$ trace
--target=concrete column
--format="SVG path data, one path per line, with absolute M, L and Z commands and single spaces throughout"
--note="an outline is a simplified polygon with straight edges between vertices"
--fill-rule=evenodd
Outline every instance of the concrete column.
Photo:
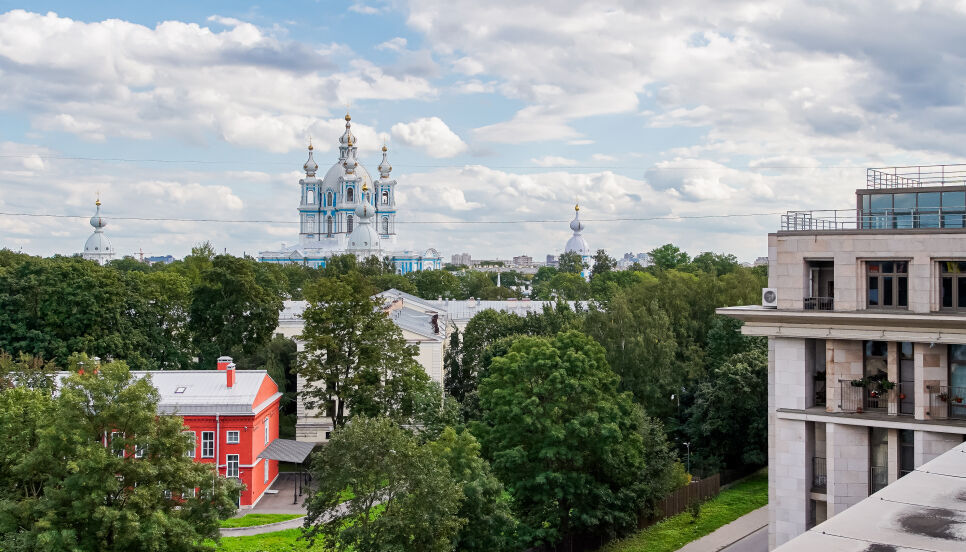
M 948 382 L 948 346 L 939 344 L 931 345 L 927 343 L 914 343 L 914 386 L 916 394 L 915 401 L 915 419 L 933 419 L 929 414 L 930 403 L 930 394 L 927 387 L 945 386 Z
M 768 419 L 767 440 L 769 465 L 773 465 L 776 460 L 776 427 L 777 419 L 775 407 L 775 346 L 776 338 L 768 338 L 768 402 L 767 413 Z M 771 506 L 777 503 L 777 486 L 778 474 L 776 470 L 768 469 L 769 517 L 769 551 L 777 546 L 775 540 L 775 533 L 771 528 L 776 526 L 776 509 Z M 770 258 L 774 259 L 774 248 L 770 245 Z M 770 266 L 776 266 L 772 260 Z M 772 279 L 771 270 L 768 278 Z M 773 240 L 769 237 L 770 244 Z
M 869 496 L 868 480 L 869 476 L 869 436 L 868 427 L 826 423 L 828 490 L 827 488 L 829 518 L 835 515 Z
M 894 429 L 887 429 L 888 441 L 888 484 L 891 484 L 897 480 L 899 468 L 898 464 L 899 450 L 899 437 L 898 430 Z
M 812 374 L 806 363 L 806 348 L 807 340 L 803 339 L 781 338 L 774 338 L 775 364 L 774 370 L 775 378 L 775 408 L 803 409 L 812 404 L 808 392 L 811 387 Z
M 825 409 L 829 412 L 841 412 L 841 387 L 840 380 L 850 381 L 850 380 L 862 378 L 864 373 L 863 362 L 863 342 L 850 340 L 826 340 L 827 353 L 826 372 L 827 387 L 826 394 L 827 405 Z
M 770 540 L 774 539 L 774 546 L 778 546 L 806 531 L 809 512 L 809 493 L 811 482 L 807 479 L 811 459 L 808 455 L 808 439 L 805 421 L 776 419 L 776 436 L 775 457 L 769 461 L 769 474 L 773 471 L 779 476 L 775 479 L 775 487 L 770 489 L 771 500 L 769 505 L 771 521 L 769 528 Z

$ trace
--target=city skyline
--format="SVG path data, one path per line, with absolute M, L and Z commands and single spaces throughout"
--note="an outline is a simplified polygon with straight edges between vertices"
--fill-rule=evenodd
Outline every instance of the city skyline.
M 116 254 L 183 255 L 203 240 L 235 254 L 277 248 L 298 239 L 298 181 L 310 137 L 320 165 L 333 163 L 346 109 L 352 112 L 362 163 L 374 167 L 385 142 L 399 183 L 400 244 L 433 243 L 445 257 L 466 251 L 480 258 L 559 254 L 568 240 L 573 204 L 580 201 L 589 245 L 617 257 L 672 242 L 693 254 L 705 251 L 732 253 L 749 262 L 766 253 L 765 234 L 778 228 L 779 213 L 796 208 L 848 209 L 867 166 L 964 161 L 959 121 L 965 118 L 963 47 L 956 38 L 966 13 L 956 5 L 842 3 L 833 9 L 799 3 L 743 2 L 670 6 L 544 4 L 527 7 L 417 1 L 409 3 L 288 3 L 283 6 L 240 6 L 230 3 L 93 6 L 37 1 L 28 10 L 0 1 L 0 212 L 75 215 L 82 218 L 0 217 L 0 246 L 41 255 L 80 253 L 98 192 Z M 280 221 L 268 223 L 218 223 L 120 220 L 124 217 Z M 674 218 L 761 214 L 753 217 Z

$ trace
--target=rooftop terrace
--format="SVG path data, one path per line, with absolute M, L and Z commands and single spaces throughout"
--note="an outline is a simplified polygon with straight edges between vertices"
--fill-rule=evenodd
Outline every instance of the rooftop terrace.
M 875 190 L 882 189 L 911 188 L 945 186 L 961 186 L 966 185 L 966 164 L 949 164 L 945 165 L 926 165 L 871 168 L 867 169 L 867 188 Z

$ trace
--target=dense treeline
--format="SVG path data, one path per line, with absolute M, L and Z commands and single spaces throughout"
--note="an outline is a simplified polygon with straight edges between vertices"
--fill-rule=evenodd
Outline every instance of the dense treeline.
M 0 250 L 0 350 L 33 355 L 36 362 L 67 366 L 74 353 L 120 360 L 135 369 L 212 367 L 217 356 L 230 353 L 242 369 L 266 368 L 284 390 L 284 410 L 293 411 L 296 372 L 305 377 L 304 400 L 331 419 L 336 431 L 312 462 L 319 488 L 309 503 L 308 534 L 328 548 L 349 547 L 358 550 L 519 550 L 529 548 L 564 549 L 625 534 L 668 492 L 688 480 L 681 461 L 688 442 L 692 474 L 761 465 L 765 460 L 766 353 L 763 340 L 741 336 L 738 322 L 714 314 L 717 307 L 757 302 L 766 269 L 742 267 L 733 256 L 705 252 L 693 259 L 670 243 L 649 253 L 654 264 L 617 271 L 615 260 L 598 250 L 588 279 L 580 256 L 564 253 L 557 268 L 541 267 L 535 275 L 503 273 L 503 286 L 531 285 L 534 298 L 557 300 L 541 312 L 522 316 L 487 310 L 474 317 L 462 332 L 453 332 L 445 358 L 445 387 L 431 382 L 416 361 L 416 353 L 371 296 L 391 287 L 427 298 L 507 298 L 518 292 L 496 285 L 495 274 L 475 271 L 430 271 L 399 275 L 386 260 L 336 257 L 320 271 L 296 265 L 278 266 L 216 253 L 207 243 L 173 264 L 149 266 L 128 258 L 101 266 L 74 257 L 37 258 Z M 292 341 L 272 336 L 284 299 L 308 300 L 302 354 Z M 289 416 L 282 433 L 293 434 Z

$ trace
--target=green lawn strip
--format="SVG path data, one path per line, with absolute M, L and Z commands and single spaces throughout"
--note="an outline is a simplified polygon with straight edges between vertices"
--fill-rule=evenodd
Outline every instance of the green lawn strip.
M 300 514 L 248 514 L 241 517 L 225 519 L 221 523 L 221 528 L 235 528 L 256 526 L 280 522 L 302 517 Z
M 750 512 L 766 505 L 768 501 L 767 474 L 764 470 L 721 491 L 719 495 L 703 504 L 697 521 L 693 523 L 691 514 L 686 512 L 664 520 L 622 540 L 612 542 L 600 549 L 600 552 L 673 552 L 688 543 L 704 536 Z
M 223 537 L 220 541 L 219 552 L 258 552 L 281 551 L 290 552 L 316 550 L 322 550 L 320 544 L 310 549 L 307 542 L 298 538 L 302 533 L 302 528 L 294 528 L 285 530 L 257 535 L 234 537 Z

